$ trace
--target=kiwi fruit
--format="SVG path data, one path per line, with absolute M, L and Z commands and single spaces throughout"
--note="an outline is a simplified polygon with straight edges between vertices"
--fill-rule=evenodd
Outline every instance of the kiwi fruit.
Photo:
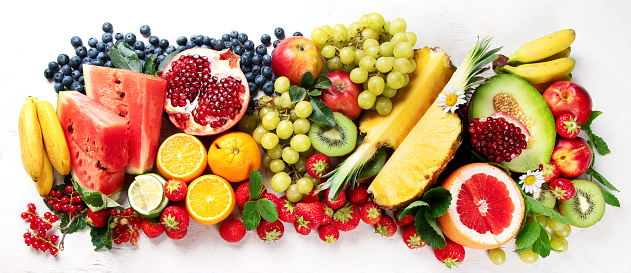
M 561 213 L 570 218 L 574 226 L 583 228 L 590 227 L 602 219 L 605 211 L 605 200 L 601 190 L 595 183 L 584 180 L 574 180 L 575 193 L 573 197 L 568 200 L 561 202 L 560 209 Z
M 545 206 L 549 208 L 554 208 L 554 207 L 556 203 L 556 199 L 550 191 L 549 188 L 549 183 L 544 183 L 541 188 L 541 190 L 534 192 L 531 197 L 536 200 L 538 201 Z
M 332 126 L 328 124 L 317 122 L 313 123 L 309 131 L 309 136 L 312 145 L 317 151 L 330 157 L 338 157 L 348 154 L 353 151 L 356 145 L 357 137 L 357 126 L 348 118 L 340 113 L 334 112 L 333 114 L 336 125 Z

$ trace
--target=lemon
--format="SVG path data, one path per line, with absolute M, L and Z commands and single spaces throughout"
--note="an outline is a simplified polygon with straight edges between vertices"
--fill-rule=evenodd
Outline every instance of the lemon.
M 164 185 L 163 181 L 164 179 L 153 174 L 143 174 L 135 177 L 128 190 L 128 200 L 130 205 L 139 215 L 150 218 L 155 214 L 155 210 L 159 209 L 164 204 L 168 203 L 168 200 L 164 194 Z M 166 198 L 167 202 L 163 202 Z

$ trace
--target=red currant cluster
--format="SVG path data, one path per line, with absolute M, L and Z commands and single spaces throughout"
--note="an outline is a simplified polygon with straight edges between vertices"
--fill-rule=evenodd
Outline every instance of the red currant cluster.
M 52 234 L 48 237 L 48 231 L 53 228 L 52 224 L 58 221 L 58 217 L 50 212 L 46 212 L 43 218 L 36 214 L 36 206 L 32 203 L 27 204 L 27 211 L 21 213 L 21 218 L 29 222 L 30 223 L 29 230 L 23 234 L 25 244 L 32 247 L 37 250 L 40 250 L 44 252 L 48 250 L 51 255 L 56 256 L 59 250 L 57 244 L 59 238 L 58 235 Z
M 66 212 L 70 218 L 71 217 L 74 216 L 76 212 L 79 212 L 85 209 L 82 198 L 74 189 L 72 185 L 67 185 L 64 189 L 64 191 L 58 190 L 52 190 L 46 198 L 46 201 L 50 207 L 52 207 L 54 211 L 59 212 Z
M 132 208 L 127 208 L 124 210 L 118 210 L 114 208 L 111 208 L 111 217 L 112 217 L 109 228 L 112 230 L 112 234 L 111 234 L 113 242 L 118 245 L 127 242 L 131 243 L 132 245 L 136 244 L 139 235 L 139 231 L 138 231 L 141 227 L 142 217 L 136 214 Z

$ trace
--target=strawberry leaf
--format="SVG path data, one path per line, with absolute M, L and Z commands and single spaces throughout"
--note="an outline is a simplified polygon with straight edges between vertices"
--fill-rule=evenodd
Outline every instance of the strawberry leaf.
M 429 205 L 429 212 L 432 218 L 438 217 L 444 215 L 447 211 L 450 205 L 452 198 L 450 191 L 444 188 L 440 187 L 436 187 L 429 190 L 423 194 L 422 199 L 424 201 Z
M 91 242 L 95 248 L 94 250 L 97 251 L 103 248 L 110 250 L 112 249 L 112 241 L 111 239 L 109 227 L 97 228 L 93 227 L 90 231 Z
M 446 241 L 442 232 L 437 223 L 435 218 L 430 215 L 428 206 L 420 206 L 415 216 L 415 222 L 414 224 L 418 234 L 426 243 L 434 248 L 442 248 L 446 246 Z
M 399 214 L 399 220 L 400 220 L 405 216 L 412 215 L 416 215 L 418 211 L 419 208 L 423 206 L 430 206 L 426 202 L 418 200 L 411 203 L 402 211 Z
M 603 185 L 609 189 L 613 191 L 619 191 L 616 187 L 611 184 L 607 179 L 595 170 L 593 168 L 589 168 L 585 173 L 591 176 L 597 180 Z
M 260 199 L 256 201 L 257 205 L 257 210 L 261 217 L 267 221 L 269 222 L 273 222 L 277 220 L 278 218 L 278 213 L 276 207 L 273 202 L 267 199 Z
M 242 215 L 242 218 L 244 226 L 246 230 L 254 230 L 258 226 L 260 222 L 260 217 L 261 219 L 258 209 L 258 202 L 256 201 L 249 201 L 245 203 L 244 208 Z
M 542 214 L 546 216 L 554 219 L 561 223 L 566 224 L 572 223 L 568 217 L 562 215 L 555 210 L 547 207 L 542 204 L 538 201 L 528 196 L 524 196 L 525 198 L 525 202 L 528 203 L 530 214 L 537 215 Z
M 617 197 L 616 197 L 611 193 L 607 191 L 603 190 L 601 190 L 603 194 L 605 202 L 611 206 L 620 207 L 620 203 Z
M 249 184 L 248 183 L 249 194 L 251 198 L 255 200 L 259 199 L 262 192 L 263 185 L 262 182 L 262 177 L 258 170 L 253 170 L 250 175 Z

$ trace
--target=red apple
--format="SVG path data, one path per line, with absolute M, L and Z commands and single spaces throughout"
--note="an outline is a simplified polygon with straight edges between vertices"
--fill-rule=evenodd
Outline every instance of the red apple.
M 341 70 L 337 70 L 327 75 L 332 82 L 332 86 L 327 89 L 322 89 L 321 100 L 335 112 L 338 112 L 353 120 L 358 118 L 362 111 L 358 104 L 358 96 L 363 90 L 362 85 L 352 82 L 350 78 L 350 73 Z
M 279 43 L 274 50 L 272 58 L 271 67 L 274 74 L 279 77 L 284 76 L 288 78 L 292 84 L 299 85 L 303 75 L 307 72 L 311 72 L 315 79 L 318 77 L 324 65 L 324 60 L 319 48 L 317 46 L 312 40 L 301 36 L 294 36 L 292 37 L 286 38 Z
M 591 165 L 593 158 L 592 152 L 587 142 L 583 139 L 579 137 L 572 139 L 566 139 L 561 137 L 557 137 L 556 143 L 552 153 L 551 158 L 558 166 L 560 170 L 560 177 L 571 178 L 576 177 L 586 172 Z
M 542 95 L 549 107 L 556 121 L 556 119 L 565 112 L 569 112 L 573 114 L 577 117 L 577 122 L 580 126 L 588 119 L 591 114 L 592 108 L 592 101 L 590 96 L 586 89 L 579 85 L 568 81 L 559 81 L 547 88 Z

